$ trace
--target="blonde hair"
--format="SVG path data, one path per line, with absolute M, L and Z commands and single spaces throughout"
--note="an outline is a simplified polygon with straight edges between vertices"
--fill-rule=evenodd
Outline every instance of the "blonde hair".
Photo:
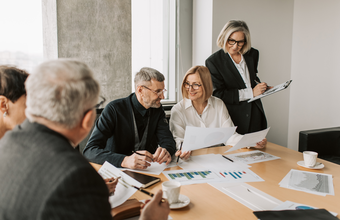
M 216 42 L 218 47 L 222 48 L 226 54 L 228 52 L 226 49 L 226 45 L 229 38 L 232 33 L 240 31 L 244 33 L 245 39 L 245 43 L 240 51 L 241 54 L 245 54 L 247 52 L 251 49 L 251 39 L 249 30 L 247 25 L 244 21 L 238 20 L 229 20 L 222 29 L 218 37 Z
M 193 66 L 195 67 L 191 67 L 186 73 L 183 79 L 182 84 L 181 90 L 182 92 L 182 97 L 188 99 L 188 90 L 184 87 L 184 83 L 186 82 L 188 75 L 194 74 L 197 73 L 200 79 L 202 84 L 203 94 L 203 98 L 205 101 L 209 99 L 212 95 L 213 91 L 213 86 L 210 72 L 208 68 L 204 66 Z

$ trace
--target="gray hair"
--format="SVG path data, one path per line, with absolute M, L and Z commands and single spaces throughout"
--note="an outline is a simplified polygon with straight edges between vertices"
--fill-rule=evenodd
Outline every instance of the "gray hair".
M 245 39 L 245 43 L 240 51 L 241 54 L 244 54 L 251 49 L 251 43 L 250 32 L 247 25 L 244 21 L 238 20 L 229 20 L 222 29 L 218 37 L 216 42 L 218 47 L 222 48 L 223 49 L 225 53 L 227 53 L 226 46 L 227 42 L 229 38 L 232 33 L 240 31 L 244 33 Z
M 158 71 L 152 68 L 146 67 L 144 67 L 140 69 L 140 70 L 135 76 L 134 80 L 135 86 L 136 91 L 137 89 L 137 87 L 141 85 L 149 85 L 152 79 L 154 79 L 158 81 L 159 82 L 163 82 L 165 79 L 164 75 Z
M 85 111 L 90 109 L 97 103 L 100 90 L 99 83 L 94 79 L 93 74 L 87 65 L 79 61 L 70 59 L 59 59 L 57 60 L 47 61 L 38 66 L 28 79 L 26 82 L 27 98 L 26 105 L 27 103 L 26 114 L 27 118 L 33 122 L 36 117 L 41 117 L 67 128 L 72 128 L 76 126 L 84 116 Z

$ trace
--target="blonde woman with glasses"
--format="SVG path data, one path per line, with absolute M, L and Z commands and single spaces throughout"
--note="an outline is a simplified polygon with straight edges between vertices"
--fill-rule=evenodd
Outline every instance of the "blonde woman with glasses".
M 261 94 L 269 88 L 267 84 L 260 81 L 257 75 L 257 70 L 259 58 L 259 51 L 251 47 L 251 42 L 250 33 L 247 24 L 243 21 L 235 20 L 231 20 L 223 27 L 217 39 L 217 44 L 221 49 L 210 56 L 206 61 L 206 65 L 211 74 L 214 90 L 213 95 L 223 100 L 229 112 L 230 116 L 237 128 L 237 133 L 244 134 L 254 132 L 267 128 L 267 123 L 265 113 L 260 99 L 259 99 L 248 104 L 248 100 Z
M 201 66 L 194 66 L 188 70 L 183 80 L 181 88 L 183 99 L 172 108 L 170 122 L 170 129 L 176 142 L 177 151 L 175 156 L 179 156 L 183 159 L 189 159 L 191 152 L 189 151 L 183 151 L 179 150 L 181 143 L 184 139 L 185 130 L 186 126 L 202 127 L 209 128 L 234 127 L 234 125 L 226 107 L 222 100 L 216 97 L 212 96 L 213 90 L 213 86 L 210 73 L 207 67 Z M 229 145 L 233 145 L 237 143 L 242 136 L 236 133 L 224 144 Z M 256 147 L 260 148 L 266 144 L 266 138 L 264 140 L 258 143 Z

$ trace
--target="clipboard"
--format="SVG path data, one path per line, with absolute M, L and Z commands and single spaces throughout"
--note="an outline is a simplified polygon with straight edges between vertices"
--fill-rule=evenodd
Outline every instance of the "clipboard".
M 253 98 L 249 100 L 248 99 L 248 103 L 249 103 L 256 100 L 267 96 L 283 90 L 287 88 L 288 88 L 288 87 L 292 81 L 293 80 L 289 80 L 272 88 L 266 91 L 260 95 Z

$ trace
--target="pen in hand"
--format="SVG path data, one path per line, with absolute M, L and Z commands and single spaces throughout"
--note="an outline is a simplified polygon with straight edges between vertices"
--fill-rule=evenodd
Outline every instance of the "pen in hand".
M 181 142 L 180 149 L 179 148 L 180 152 L 182 150 L 182 146 L 183 142 Z M 178 164 L 180 156 L 180 154 L 177 159 L 176 165 L 177 164 Z
M 155 196 L 154 195 L 153 193 L 147 191 L 142 188 L 130 185 L 132 186 L 132 187 L 150 196 L 151 197 Z M 162 198 L 161 202 L 165 202 L 165 200 L 166 199 Z

